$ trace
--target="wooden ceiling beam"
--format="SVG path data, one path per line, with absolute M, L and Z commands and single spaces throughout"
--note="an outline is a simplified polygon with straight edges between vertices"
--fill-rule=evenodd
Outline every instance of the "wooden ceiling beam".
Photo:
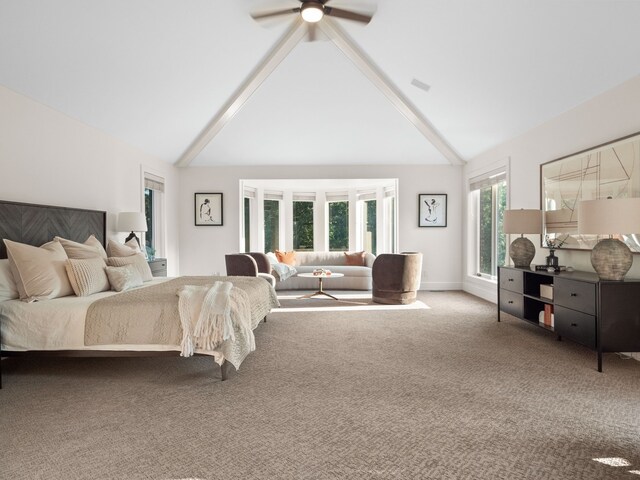
M 465 165 L 465 161 L 443 137 L 420 111 L 381 70 L 373 61 L 348 35 L 334 20 L 325 17 L 322 21 L 318 22 L 318 26 L 334 43 L 359 69 L 391 102 L 397 110 L 404 115 L 452 165 Z
M 192 162 L 242 107 L 250 97 L 269 76 L 281 62 L 293 49 L 305 35 L 307 30 L 304 26 L 304 22 L 299 16 L 269 52 L 200 133 L 175 163 L 179 167 L 186 167 Z

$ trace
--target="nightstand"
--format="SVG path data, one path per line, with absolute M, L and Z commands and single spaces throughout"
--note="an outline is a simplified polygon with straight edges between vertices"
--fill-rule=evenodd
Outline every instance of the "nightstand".
M 156 258 L 153 260 L 149 260 L 148 263 L 153 276 L 156 277 L 167 277 L 167 258 Z

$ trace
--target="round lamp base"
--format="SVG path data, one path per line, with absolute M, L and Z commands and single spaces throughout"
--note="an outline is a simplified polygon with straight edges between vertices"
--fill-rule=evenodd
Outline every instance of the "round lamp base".
M 519 237 L 510 244 L 509 250 L 509 254 L 513 262 L 515 267 L 529 267 L 535 255 L 535 248 L 532 242 L 527 238 L 523 237 Z
M 591 262 L 593 267 L 601 280 L 607 280 L 622 281 L 632 265 L 634 259 L 628 246 L 621 241 L 616 239 L 603 239 L 596 244 L 591 253 Z

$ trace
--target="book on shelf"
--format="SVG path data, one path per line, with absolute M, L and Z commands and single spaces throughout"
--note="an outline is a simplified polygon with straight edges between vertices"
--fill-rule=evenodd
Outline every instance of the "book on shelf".
M 544 320 L 543 322 L 545 326 L 549 327 L 553 327 L 554 325 L 553 305 L 549 304 L 546 304 L 544 308 Z
M 553 292 L 554 292 L 552 284 L 541 284 L 540 287 L 540 297 L 545 298 L 549 300 L 553 300 Z

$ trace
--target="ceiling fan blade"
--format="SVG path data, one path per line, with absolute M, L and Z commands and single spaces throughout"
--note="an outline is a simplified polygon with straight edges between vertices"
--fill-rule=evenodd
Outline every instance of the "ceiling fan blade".
M 261 20 L 267 18 L 278 16 L 295 13 L 299 13 L 301 9 L 299 8 L 290 8 L 283 10 L 251 14 L 251 17 L 255 20 Z
M 324 11 L 325 15 L 356 21 L 367 24 L 371 21 L 372 17 L 371 15 L 362 14 L 346 10 L 325 6 Z

